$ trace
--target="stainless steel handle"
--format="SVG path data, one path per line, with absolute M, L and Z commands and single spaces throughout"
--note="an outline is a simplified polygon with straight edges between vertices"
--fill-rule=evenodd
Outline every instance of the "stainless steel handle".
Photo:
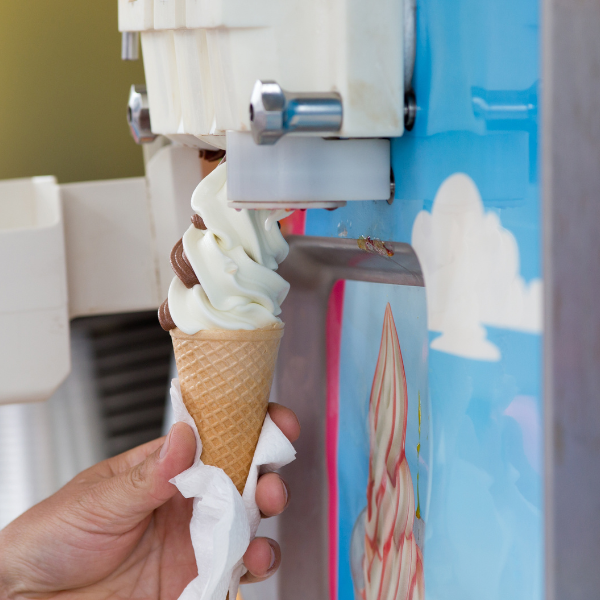
M 256 143 L 260 145 L 273 145 L 285 134 L 293 132 L 319 132 L 324 134 L 337 132 L 341 129 L 343 118 L 342 97 L 337 92 L 321 93 L 293 93 L 285 91 L 274 81 L 258 81 L 255 85 L 251 96 L 250 107 L 250 118 L 252 134 Z
M 122 32 L 122 43 L 121 56 L 123 61 L 134 61 L 139 59 L 139 32 L 126 32 Z

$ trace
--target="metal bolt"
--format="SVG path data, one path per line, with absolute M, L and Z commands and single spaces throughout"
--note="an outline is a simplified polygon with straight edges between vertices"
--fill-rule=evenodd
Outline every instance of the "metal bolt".
M 334 92 L 326 93 L 292 93 L 285 91 L 274 81 L 258 81 L 254 86 L 250 103 L 250 118 L 252 134 L 256 143 L 260 145 L 273 145 L 285 134 L 293 132 L 309 132 L 334 133 L 341 129 L 343 118 L 342 96 Z
M 404 121 L 406 131 L 411 131 L 413 129 L 416 118 L 417 110 L 416 96 L 412 90 L 405 93 L 404 102 Z
M 132 136 L 137 144 L 149 143 L 155 140 L 157 136 L 152 132 L 151 128 L 150 113 L 148 105 L 147 90 L 145 85 L 132 85 L 128 102 L 127 119 Z
M 139 59 L 139 32 L 122 32 L 122 52 L 121 56 L 123 61 L 134 61 Z

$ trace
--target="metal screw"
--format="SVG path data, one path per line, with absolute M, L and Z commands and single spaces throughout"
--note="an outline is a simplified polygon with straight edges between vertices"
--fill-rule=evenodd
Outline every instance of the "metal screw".
M 132 136 L 137 144 L 149 143 L 155 140 L 157 136 L 152 132 L 151 128 L 150 113 L 148 105 L 147 90 L 145 85 L 132 85 L 128 102 L 127 119 Z
M 395 179 L 393 169 L 390 169 L 390 196 L 387 201 L 388 205 L 392 205 L 394 201 L 396 188 Z

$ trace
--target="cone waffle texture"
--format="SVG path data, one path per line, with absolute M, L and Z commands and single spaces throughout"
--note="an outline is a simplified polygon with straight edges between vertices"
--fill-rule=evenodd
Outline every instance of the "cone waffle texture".
M 192 335 L 185 334 L 177 328 L 171 331 L 172 338 L 183 399 L 188 411 L 195 421 L 203 445 L 202 460 L 205 464 L 221 468 L 232 480 L 239 492 L 243 491 L 266 414 L 271 386 L 281 338 L 283 334 L 283 323 L 272 327 L 248 331 L 242 330 L 204 330 Z

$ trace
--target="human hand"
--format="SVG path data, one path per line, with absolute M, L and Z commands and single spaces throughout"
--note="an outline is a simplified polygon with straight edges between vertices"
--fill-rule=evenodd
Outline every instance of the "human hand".
M 0 531 L 0 600 L 48 597 L 74 598 L 86 596 L 86 600 L 105 600 L 111 597 L 175 600 L 190 581 L 198 575 L 189 530 L 193 499 L 185 499 L 168 480 L 193 465 L 196 444 L 194 435 L 188 424 L 176 423 L 166 438 L 158 439 L 102 462 L 81 473 L 55 494 L 32 508 Z M 264 580 L 277 570 L 281 557 L 278 543 L 266 538 L 255 538 L 243 558 L 248 571 L 241 583 Z M 273 516 L 282 512 L 290 501 L 287 486 L 276 473 L 268 473 L 259 479 L 255 498 L 263 516 Z M 300 428 L 294 413 L 283 406 L 271 404 L 268 412 L 275 423 L 292 442 L 299 438 Z

